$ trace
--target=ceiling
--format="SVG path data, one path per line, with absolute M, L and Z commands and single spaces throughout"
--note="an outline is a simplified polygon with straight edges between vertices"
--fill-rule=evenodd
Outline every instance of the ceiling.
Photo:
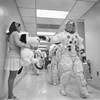
M 23 22 L 25 26 L 27 32 L 28 31 L 32 36 L 36 36 L 37 34 L 37 32 L 53 32 L 57 33 L 63 30 L 64 28 L 64 24 L 66 21 L 66 20 L 70 19 L 74 19 L 76 21 L 85 21 L 83 20 L 85 13 L 86 15 L 86 12 L 99 0 L 16 0 L 17 6 L 18 4 L 19 11 L 21 15 Z M 66 17 L 65 19 L 48 18 L 38 17 L 37 18 L 37 14 L 36 10 L 38 9 L 49 10 L 64 11 L 68 11 L 69 13 Z M 42 49 L 46 49 L 45 48 L 47 44 L 46 42 L 41 42 L 40 48 Z

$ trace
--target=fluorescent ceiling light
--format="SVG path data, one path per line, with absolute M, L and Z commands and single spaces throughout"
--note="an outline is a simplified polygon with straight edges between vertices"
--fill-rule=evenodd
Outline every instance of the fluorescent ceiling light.
M 41 39 L 40 43 L 49 43 L 46 41 L 42 41 Z
M 37 35 L 55 35 L 55 32 L 37 32 Z
M 43 48 L 48 46 L 46 45 L 39 45 L 39 47 L 43 47 Z
M 37 17 L 41 17 L 50 18 L 54 18 L 65 19 L 69 12 L 61 11 L 47 10 L 45 10 L 37 9 Z

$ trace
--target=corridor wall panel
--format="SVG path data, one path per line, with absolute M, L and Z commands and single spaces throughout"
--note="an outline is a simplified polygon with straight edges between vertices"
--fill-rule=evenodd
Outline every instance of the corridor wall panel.
M 87 57 L 90 59 L 92 67 L 92 75 L 93 79 L 92 80 L 92 84 L 96 85 L 96 86 L 100 87 L 100 4 L 100 0 L 98 0 L 98 1 L 86 14 L 84 18 L 85 28 L 85 33 L 86 45 L 86 49 Z M 96 74 L 98 74 L 99 72 L 99 75 Z
M 84 27 L 84 22 L 77 22 L 77 33 L 84 39 L 83 41 L 84 47 L 85 45 L 85 34 L 84 30 L 85 32 Z

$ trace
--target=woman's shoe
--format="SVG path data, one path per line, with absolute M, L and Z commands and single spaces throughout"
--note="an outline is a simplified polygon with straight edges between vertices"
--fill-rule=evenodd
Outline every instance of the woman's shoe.
M 13 100 L 18 100 L 20 99 L 15 96 L 13 96 Z
M 22 72 L 23 66 L 18 70 L 17 74 L 20 74 Z

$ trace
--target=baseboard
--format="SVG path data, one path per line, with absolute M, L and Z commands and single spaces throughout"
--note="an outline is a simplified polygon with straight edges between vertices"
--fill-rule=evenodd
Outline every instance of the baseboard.
M 88 81 L 88 85 L 93 88 L 99 91 L 100 91 L 100 87 L 97 86 L 89 82 Z M 75 77 L 73 76 L 71 77 L 75 79 Z
M 100 87 L 97 86 L 91 83 L 88 83 L 88 85 L 97 90 L 100 91 Z

